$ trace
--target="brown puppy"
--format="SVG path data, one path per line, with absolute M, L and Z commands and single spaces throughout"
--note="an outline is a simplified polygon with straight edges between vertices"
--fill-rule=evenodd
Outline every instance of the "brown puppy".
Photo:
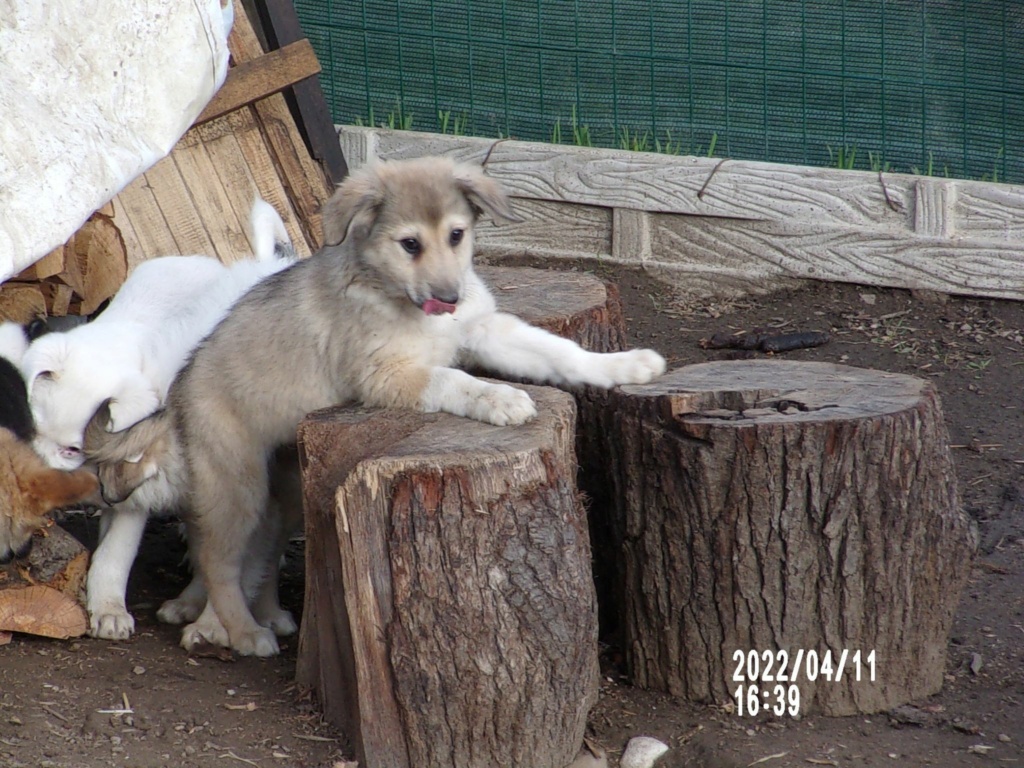
M 30 548 L 33 532 L 49 524 L 48 515 L 55 510 L 81 502 L 93 505 L 99 503 L 99 484 L 94 474 L 84 470 L 70 472 L 49 468 L 31 446 L 34 430 L 24 382 L 14 365 L 4 358 L 0 358 L 0 563 L 5 563 L 17 556 L 24 556 Z

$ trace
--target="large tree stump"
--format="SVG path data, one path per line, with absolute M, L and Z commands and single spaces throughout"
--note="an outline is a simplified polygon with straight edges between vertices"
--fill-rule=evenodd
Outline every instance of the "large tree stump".
M 534 325 L 576 342 L 589 351 L 604 353 L 627 350 L 625 323 L 617 287 L 590 274 L 510 267 L 480 267 L 476 270 L 491 289 L 501 310 L 515 315 Z M 587 506 L 599 506 L 612 497 L 613 481 L 602 427 L 608 394 L 596 388 L 583 387 L 575 391 L 577 406 L 576 448 L 579 467 L 577 483 Z M 607 527 L 607 515 L 588 515 L 593 562 L 593 570 L 603 637 L 619 635 L 618 611 L 611 607 L 622 603 L 616 594 L 622 583 L 616 569 L 616 537 Z
M 17 632 L 62 639 L 84 635 L 88 628 L 87 614 L 82 602 L 89 559 L 88 550 L 75 538 L 58 526 L 54 525 L 37 534 L 31 551 L 27 557 L 0 567 L 0 641 L 4 640 L 4 633 Z
M 968 521 L 961 508 L 939 400 L 932 385 L 914 377 L 828 364 L 761 360 L 709 363 L 681 368 L 648 385 L 624 387 L 611 393 L 603 424 L 616 481 L 612 526 L 618 533 L 627 661 L 634 683 L 700 702 L 729 701 L 736 689 L 734 652 L 770 652 L 778 672 L 780 650 L 788 651 L 790 667 L 804 651 L 798 676 L 801 710 L 835 715 L 876 712 L 937 692 L 942 684 L 948 635 L 973 550 Z M 806 679 L 810 650 L 822 660 L 828 650 L 835 668 L 846 650 L 846 671 L 840 680 Z M 868 653 L 875 652 L 875 680 L 866 679 Z M 853 653 L 861 651 L 861 680 L 854 679 Z
M 539 418 L 519 428 L 501 428 L 449 415 L 333 408 L 310 415 L 299 427 L 307 531 L 306 590 L 297 675 L 316 691 L 326 716 L 351 738 L 360 765 L 394 768 L 482 768 L 486 767 L 563 768 L 576 756 L 598 685 L 596 612 L 586 522 L 575 487 L 574 402 L 570 395 L 549 388 L 527 387 L 539 407 Z

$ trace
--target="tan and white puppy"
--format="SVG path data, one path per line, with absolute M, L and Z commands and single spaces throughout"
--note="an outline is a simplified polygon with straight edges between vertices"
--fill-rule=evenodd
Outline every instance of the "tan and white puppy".
M 188 496 L 188 472 L 169 411 L 161 410 L 121 432 L 108 432 L 109 403 L 104 403 L 86 428 L 84 450 L 89 465 L 99 478 L 104 502 L 115 505 L 120 515 L 145 519 L 155 515 L 180 514 Z M 291 532 L 301 520 L 301 491 L 296 451 L 281 449 L 274 456 L 271 487 L 274 513 L 266 516 L 263 527 L 246 557 L 243 573 L 243 588 L 258 623 L 281 635 L 291 635 L 298 627 L 291 614 L 280 606 L 277 589 L 280 560 L 276 556 L 286 545 Z M 113 517 L 105 515 L 101 519 L 101 542 L 108 543 L 101 564 L 89 570 L 90 595 L 97 596 L 107 590 L 120 605 L 125 605 L 124 591 L 138 544 L 136 540 L 122 541 L 116 529 L 112 532 L 108 521 Z M 196 620 L 206 605 L 207 595 L 201 579 L 196 575 L 178 597 L 165 601 L 157 613 L 157 618 L 166 623 L 179 624 Z
M 245 296 L 197 350 L 172 387 L 169 399 L 190 473 L 189 533 L 210 598 L 203 616 L 184 630 L 182 642 L 186 648 L 204 640 L 231 647 L 241 654 L 265 656 L 278 653 L 274 632 L 254 619 L 247 606 L 242 584 L 243 563 L 268 512 L 268 458 L 276 446 L 294 442 L 297 423 L 312 410 L 347 402 L 431 412 L 443 411 L 500 425 L 520 425 L 537 414 L 530 396 L 513 386 L 480 380 L 455 367 L 460 364 L 558 384 L 602 386 L 646 382 L 665 371 L 662 357 L 649 349 L 598 355 L 496 310 L 495 301 L 472 268 L 473 230 L 481 211 L 500 221 L 517 221 L 504 190 L 478 167 L 433 157 L 367 166 L 347 179 L 324 207 L 324 250 L 265 281 Z

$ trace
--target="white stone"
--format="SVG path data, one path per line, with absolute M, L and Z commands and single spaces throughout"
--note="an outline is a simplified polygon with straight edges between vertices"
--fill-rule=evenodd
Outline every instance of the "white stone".
M 630 739 L 620 761 L 620 768 L 651 768 L 659 758 L 670 749 L 667 745 L 655 738 L 646 736 L 638 736 Z

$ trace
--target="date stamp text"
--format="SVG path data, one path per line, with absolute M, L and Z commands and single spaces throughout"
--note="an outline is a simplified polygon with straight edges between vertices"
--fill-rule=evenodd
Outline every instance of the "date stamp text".
M 733 698 L 738 716 L 756 716 L 763 712 L 780 717 L 786 715 L 795 717 L 800 715 L 800 682 L 813 683 L 838 683 L 844 680 L 855 682 L 875 682 L 877 674 L 877 659 L 875 650 L 868 651 L 844 649 L 834 654 L 830 648 L 820 652 L 814 649 L 798 649 L 792 652 L 785 650 L 770 651 L 736 650 L 732 657 L 733 668 L 731 680 L 734 685 Z

